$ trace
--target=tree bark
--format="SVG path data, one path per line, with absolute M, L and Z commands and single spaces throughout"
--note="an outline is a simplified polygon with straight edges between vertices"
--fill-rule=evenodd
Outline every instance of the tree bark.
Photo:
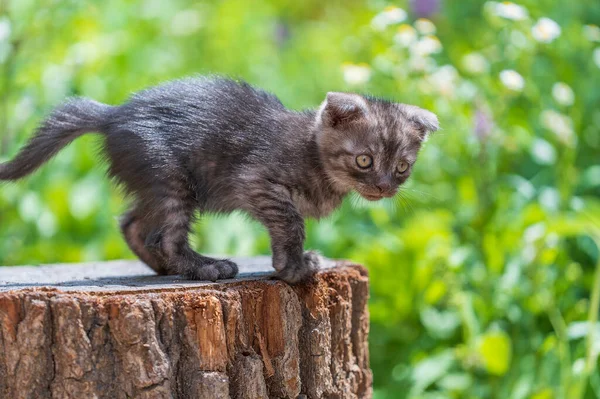
M 344 261 L 333 262 L 317 274 L 313 282 L 292 286 L 269 278 L 264 271 L 271 269 L 268 257 L 238 260 L 242 272 L 237 279 L 214 283 L 185 281 L 175 276 L 153 276 L 148 268 L 137 262 L 108 262 L 76 266 L 0 267 L 0 398 L 298 398 L 369 398 L 372 394 L 367 341 L 369 327 L 367 306 L 368 278 L 364 268 Z

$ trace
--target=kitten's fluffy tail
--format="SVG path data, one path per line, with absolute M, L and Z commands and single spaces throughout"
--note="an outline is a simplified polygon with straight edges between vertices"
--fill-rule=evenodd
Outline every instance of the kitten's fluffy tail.
M 75 139 L 88 132 L 102 132 L 108 111 L 113 107 L 85 98 L 72 98 L 54 110 L 38 129 L 35 135 L 21 151 L 17 154 L 13 160 L 0 164 L 0 180 L 17 180 L 31 173 L 55 155 L 63 148 Z

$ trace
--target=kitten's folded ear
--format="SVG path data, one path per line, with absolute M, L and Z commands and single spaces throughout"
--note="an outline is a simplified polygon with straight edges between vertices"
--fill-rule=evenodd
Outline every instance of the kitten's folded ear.
M 440 129 L 439 122 L 437 116 L 433 113 L 429 111 L 413 105 L 402 104 L 401 108 L 407 119 L 414 123 L 417 128 L 422 136 L 420 138 L 425 139 L 428 135 L 428 134 L 436 131 Z
M 324 125 L 332 127 L 338 127 L 364 117 L 368 111 L 368 106 L 366 100 L 361 96 L 356 94 L 336 92 L 328 92 L 326 100 L 322 103 L 316 118 Z

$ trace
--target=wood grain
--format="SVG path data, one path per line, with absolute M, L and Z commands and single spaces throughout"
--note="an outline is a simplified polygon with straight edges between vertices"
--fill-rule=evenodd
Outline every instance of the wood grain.
M 308 283 L 292 286 L 269 278 L 270 264 L 268 258 L 236 259 L 242 272 L 239 278 L 215 283 L 185 281 L 175 276 L 154 276 L 142 263 L 126 261 L 75 265 L 45 266 L 41 268 L 0 267 L 0 398 L 298 398 L 370 398 L 372 381 L 368 355 L 368 277 L 364 268 L 345 261 L 332 261 Z

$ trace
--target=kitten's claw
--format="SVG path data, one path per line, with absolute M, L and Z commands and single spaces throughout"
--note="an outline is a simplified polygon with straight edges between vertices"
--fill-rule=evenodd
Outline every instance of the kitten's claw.
M 228 260 L 215 260 L 215 262 L 204 265 L 193 270 L 186 274 L 186 277 L 195 280 L 201 280 L 216 281 L 220 279 L 230 279 L 236 276 L 238 272 L 238 267 L 236 263 Z
M 303 263 L 300 265 L 289 265 L 280 271 L 276 273 L 276 277 L 290 284 L 295 284 L 300 282 L 307 281 L 318 271 L 322 262 L 322 257 L 317 251 L 306 251 L 303 255 Z

